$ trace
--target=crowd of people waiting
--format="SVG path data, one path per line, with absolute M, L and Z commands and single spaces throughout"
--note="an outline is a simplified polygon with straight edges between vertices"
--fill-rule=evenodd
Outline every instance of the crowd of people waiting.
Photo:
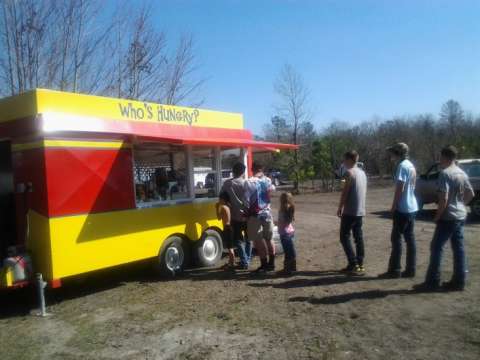
M 295 207 L 291 193 L 285 192 L 281 194 L 277 221 L 273 219 L 271 208 L 271 194 L 275 189 L 270 179 L 264 174 L 262 165 L 254 161 L 252 168 L 253 176 L 248 179 L 244 179 L 245 167 L 242 163 L 237 163 L 232 167 L 233 178 L 226 180 L 222 187 L 217 205 L 217 216 L 222 220 L 224 228 L 223 235 L 229 254 L 228 262 L 223 266 L 224 270 L 248 269 L 252 256 L 252 241 L 260 260 L 260 267 L 253 272 L 260 273 L 275 271 L 275 245 L 273 241 L 273 227 L 276 223 L 285 255 L 282 273 L 291 276 L 297 269 L 294 236 Z M 414 288 L 419 291 L 434 291 L 442 288 L 448 290 L 464 290 L 467 270 L 463 231 L 467 213 L 466 206 L 474 198 L 474 193 L 466 173 L 456 165 L 457 149 L 453 146 L 447 146 L 441 150 L 440 157 L 441 172 L 437 183 L 438 205 L 434 219 L 436 226 L 431 245 L 430 261 L 425 281 Z M 392 205 L 390 210 L 393 220 L 391 235 L 391 252 L 387 271 L 378 277 L 384 278 L 413 278 L 416 274 L 415 218 L 419 209 L 415 195 L 416 171 L 414 164 L 409 160 L 409 147 L 404 143 L 398 143 L 386 149 L 395 165 L 395 188 Z M 355 150 L 344 153 L 345 182 L 340 198 L 337 215 L 340 219 L 340 241 L 348 262 L 347 266 L 340 271 L 348 275 L 361 276 L 365 274 L 364 259 L 365 253 L 362 226 L 366 211 L 367 175 L 358 165 L 359 155 Z M 444 245 L 450 239 L 453 253 L 454 266 L 452 280 L 440 285 L 440 266 Z M 406 266 L 404 272 L 401 265 L 402 237 L 406 244 Z M 241 263 L 235 264 L 235 247 Z M 355 250 L 352 245 L 351 235 L 353 235 Z

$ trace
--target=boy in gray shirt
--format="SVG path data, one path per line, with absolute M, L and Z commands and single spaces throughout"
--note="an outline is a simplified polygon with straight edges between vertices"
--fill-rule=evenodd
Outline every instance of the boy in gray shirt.
M 347 257 L 348 263 L 347 267 L 341 271 L 355 275 L 365 275 L 365 270 L 363 262 L 364 258 L 364 247 L 362 226 L 365 213 L 365 204 L 367 184 L 367 178 L 365 172 L 357 166 L 359 156 L 355 149 L 344 154 L 344 165 L 346 169 L 346 182 L 343 189 L 339 205 L 337 212 L 337 216 L 341 218 L 340 233 L 340 241 Z M 356 254 L 351 245 L 350 237 L 352 231 L 356 247 Z
M 246 168 L 242 163 L 239 162 L 234 164 L 232 170 L 233 174 L 233 178 L 225 181 L 223 185 L 220 193 L 226 192 L 229 196 L 231 208 L 231 224 L 233 232 L 234 243 L 237 249 L 240 260 L 239 269 L 248 269 L 250 263 L 252 251 L 251 243 L 247 236 L 247 215 L 248 209 L 246 204 L 245 183 L 244 175 Z
M 444 245 L 450 239 L 452 248 L 454 264 L 454 272 L 451 280 L 443 284 L 444 290 L 457 291 L 461 291 L 465 289 L 466 273 L 466 259 L 464 245 L 464 226 L 467 215 L 466 205 L 474 198 L 474 192 L 466 173 L 456 165 L 455 160 L 457 157 L 457 149 L 453 146 L 447 146 L 441 150 L 440 164 L 443 169 L 439 176 L 437 188 L 438 194 L 438 207 L 434 220 L 437 224 L 431 245 L 430 263 L 427 273 L 425 282 L 414 287 L 417 291 L 434 291 L 440 289 L 440 268 Z

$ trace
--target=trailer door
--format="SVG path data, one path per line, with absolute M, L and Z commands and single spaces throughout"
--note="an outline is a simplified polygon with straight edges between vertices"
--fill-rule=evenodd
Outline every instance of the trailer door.
M 9 141 L 0 141 L 0 259 L 6 256 L 7 247 L 15 243 L 16 235 L 15 214 L 14 187 L 12 163 L 11 142 Z

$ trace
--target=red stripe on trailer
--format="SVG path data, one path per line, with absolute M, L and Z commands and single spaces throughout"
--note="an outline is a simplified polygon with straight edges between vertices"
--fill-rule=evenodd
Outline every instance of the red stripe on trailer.
M 220 139 L 186 139 L 182 140 L 182 144 L 213 146 L 233 146 L 254 148 L 265 149 L 271 151 L 275 151 L 281 149 L 298 149 L 298 145 L 287 144 L 279 143 L 275 143 L 245 139 L 222 138 Z
M 48 208 L 49 216 L 57 216 L 128 209 L 135 208 L 132 155 L 130 149 L 92 149 L 70 148 L 45 148 L 48 197 L 49 201 Z

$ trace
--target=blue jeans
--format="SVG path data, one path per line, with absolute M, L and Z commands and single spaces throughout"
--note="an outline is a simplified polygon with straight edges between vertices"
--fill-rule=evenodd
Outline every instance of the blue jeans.
M 363 217 L 359 216 L 344 215 L 341 217 L 340 234 L 340 241 L 342 245 L 350 266 L 354 265 L 358 265 L 363 266 L 364 256 L 364 246 L 362 226 L 363 222 Z M 353 237 L 355 242 L 356 248 L 356 254 L 353 250 L 352 245 L 350 239 L 350 233 L 353 233 Z
M 294 234 L 281 234 L 280 237 L 281 242 L 285 255 L 285 261 L 294 260 L 296 259 L 296 252 L 294 244 Z
M 416 265 L 416 245 L 414 231 L 416 212 L 412 213 L 403 213 L 396 211 L 393 216 L 393 225 L 391 235 L 391 242 L 392 246 L 390 259 L 389 263 L 388 272 L 401 272 L 402 239 L 402 235 L 406 243 L 406 272 L 415 273 Z
M 247 223 L 239 221 L 232 221 L 231 224 L 233 231 L 234 243 L 237 249 L 238 255 L 240 259 L 240 264 L 243 266 L 248 266 L 251 260 L 252 248 L 251 243 L 246 236 L 247 232 Z
M 452 282 L 459 286 L 465 286 L 466 276 L 466 258 L 464 246 L 464 220 L 458 221 L 438 221 L 431 244 L 431 249 L 430 262 L 426 277 L 426 283 L 432 286 L 438 286 L 440 283 L 440 268 L 443 252 L 443 247 L 450 238 L 453 255 L 454 265 Z

